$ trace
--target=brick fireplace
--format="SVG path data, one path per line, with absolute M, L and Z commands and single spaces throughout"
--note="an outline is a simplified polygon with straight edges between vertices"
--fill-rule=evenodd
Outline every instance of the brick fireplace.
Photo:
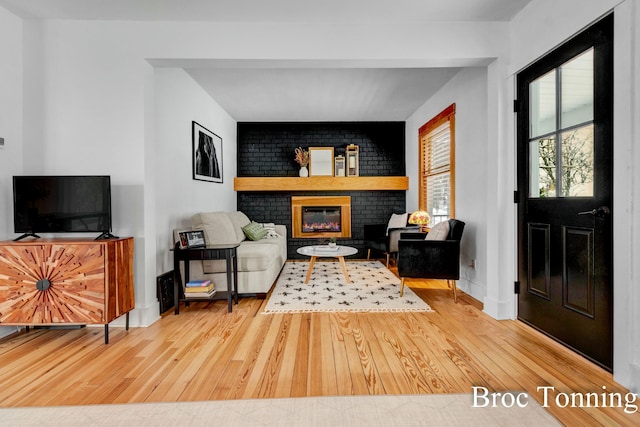
M 351 196 L 291 196 L 292 222 L 292 238 L 328 238 L 332 237 L 341 238 L 351 238 Z
M 346 145 L 355 144 L 360 147 L 360 177 L 376 177 L 405 176 L 405 122 L 239 122 L 237 140 L 237 178 L 264 178 L 256 188 L 237 190 L 237 208 L 253 220 L 260 222 L 272 222 L 286 225 L 288 230 L 288 259 L 306 259 L 306 257 L 297 253 L 297 248 L 325 240 L 327 237 L 312 238 L 293 237 L 292 197 L 330 196 L 335 197 L 350 196 L 350 237 L 339 238 L 339 244 L 355 247 L 360 251 L 357 257 L 366 257 L 363 232 L 365 224 L 386 223 L 393 212 L 404 212 L 406 208 L 406 190 L 381 189 L 375 184 L 356 189 L 344 188 L 339 184 L 326 186 L 322 190 L 298 182 L 298 180 L 329 179 L 334 177 L 317 177 L 299 178 L 299 165 L 293 160 L 296 147 L 334 147 L 335 155 L 344 155 Z M 294 186 L 284 186 L 279 182 L 271 182 L 272 177 L 296 179 Z M 344 177 L 345 182 L 356 177 Z

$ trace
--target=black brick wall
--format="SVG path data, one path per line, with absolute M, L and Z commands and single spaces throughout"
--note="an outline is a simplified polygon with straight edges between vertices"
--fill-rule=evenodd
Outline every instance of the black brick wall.
M 237 168 L 239 177 L 280 176 L 298 176 L 299 167 L 294 160 L 294 149 L 299 146 L 304 148 L 333 146 L 335 155 L 344 154 L 347 144 L 359 145 L 360 176 L 405 176 L 405 122 L 399 122 L 257 123 L 239 122 L 238 127 Z M 296 253 L 297 248 L 319 242 L 315 239 L 291 239 L 291 195 L 351 195 L 352 239 L 340 239 L 340 243 L 358 248 L 358 257 L 367 257 L 363 245 L 363 224 L 386 223 L 393 212 L 403 212 L 406 204 L 406 195 L 404 191 L 324 191 L 320 192 L 238 192 L 237 208 L 254 221 L 282 224 L 287 226 L 289 238 L 288 245 L 289 258 L 305 258 Z

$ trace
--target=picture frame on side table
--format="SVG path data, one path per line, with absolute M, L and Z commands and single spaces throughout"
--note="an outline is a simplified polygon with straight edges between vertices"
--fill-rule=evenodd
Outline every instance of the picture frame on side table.
M 179 232 L 181 246 L 185 245 L 184 248 L 189 249 L 205 247 L 206 245 L 204 231 L 200 230 L 196 230 L 192 231 Z
M 310 159 L 309 168 L 309 176 L 334 176 L 334 147 L 309 147 L 309 155 Z
M 198 180 L 219 183 L 223 183 L 223 173 L 222 138 L 196 122 L 192 121 L 192 143 L 193 179 Z

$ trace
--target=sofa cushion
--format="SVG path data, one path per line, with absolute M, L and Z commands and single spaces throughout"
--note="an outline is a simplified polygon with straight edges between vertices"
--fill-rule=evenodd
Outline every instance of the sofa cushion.
M 238 271 L 259 271 L 268 269 L 271 264 L 276 263 L 280 263 L 280 256 L 278 248 L 276 245 L 268 244 L 263 244 L 264 240 L 259 242 L 251 241 L 246 241 L 237 248 L 238 262 Z
M 242 232 L 242 239 L 239 239 L 235 230 L 233 223 L 226 212 L 210 212 L 206 213 L 199 213 L 192 216 L 191 220 L 193 230 L 203 230 L 205 234 L 205 239 L 207 244 L 220 244 L 239 243 L 244 239 L 244 235 Z
M 275 223 L 262 223 L 261 225 L 264 227 L 267 232 L 266 238 L 276 238 L 280 236 L 277 232 Z
M 235 211 L 233 212 L 228 212 L 227 215 L 233 225 L 233 229 L 239 242 L 242 241 L 246 238 L 242 228 L 246 226 L 252 222 L 243 212 L 239 211 Z
M 265 241 L 257 242 L 247 240 L 240 245 L 237 249 L 238 272 L 260 271 L 268 269 L 271 264 L 275 262 L 279 262 L 280 254 L 277 245 L 262 243 Z M 206 274 L 226 272 L 226 260 L 202 261 L 203 271 Z
M 267 236 L 268 232 L 262 225 L 256 222 L 252 222 L 242 228 L 242 229 L 247 238 L 253 241 L 258 241 L 262 239 Z
M 259 241 L 260 244 L 266 244 L 274 246 L 277 248 L 277 251 L 279 262 L 283 264 L 287 259 L 287 241 L 285 237 L 281 236 L 276 238 L 265 238 Z M 247 240 L 244 244 L 255 243 Z

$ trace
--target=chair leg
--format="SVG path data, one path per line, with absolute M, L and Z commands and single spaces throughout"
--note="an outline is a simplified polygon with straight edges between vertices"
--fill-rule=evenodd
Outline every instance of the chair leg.
M 454 280 L 447 280 L 448 283 L 450 288 L 451 288 L 453 295 L 454 303 L 457 303 L 457 290 L 456 281 Z
M 370 257 L 371 249 L 368 249 L 367 252 L 367 261 L 371 260 L 370 259 Z
M 386 255 L 386 267 L 389 268 L 390 257 L 390 253 L 387 252 Z
M 405 278 L 401 278 L 400 296 L 401 298 L 403 295 L 403 291 L 405 284 Z

